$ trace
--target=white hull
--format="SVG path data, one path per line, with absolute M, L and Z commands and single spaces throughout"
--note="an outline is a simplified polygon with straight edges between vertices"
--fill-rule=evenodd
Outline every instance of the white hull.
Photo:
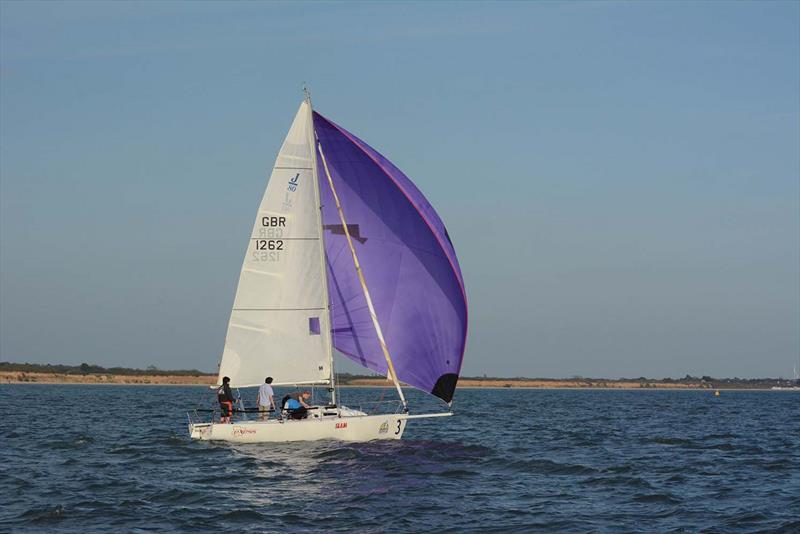
M 245 443 L 309 441 L 330 439 L 361 442 L 380 439 L 401 439 L 406 425 L 406 416 L 399 414 L 388 415 L 352 415 L 339 417 L 335 416 L 292 420 L 243 421 L 231 423 L 197 423 L 188 425 L 191 438 L 202 440 L 216 440 Z
M 405 414 L 388 414 L 368 415 L 362 412 L 342 407 L 339 414 L 320 415 L 315 413 L 303 420 L 290 420 L 242 421 L 231 423 L 189 423 L 190 438 L 207 441 L 212 440 L 245 443 L 309 441 L 332 439 L 344 441 L 363 442 L 374 440 L 397 440 L 401 439 L 409 419 L 414 419 L 452 416 L 452 412 L 413 415 Z

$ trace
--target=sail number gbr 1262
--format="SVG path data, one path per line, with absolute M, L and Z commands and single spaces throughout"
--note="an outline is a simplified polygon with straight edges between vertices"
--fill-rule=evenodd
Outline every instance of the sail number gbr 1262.
M 283 231 L 286 226 L 286 216 L 262 216 L 260 220 L 260 226 L 257 237 L 254 237 L 254 248 L 253 257 L 255 261 L 267 261 L 272 262 L 280 260 L 280 252 L 284 250 L 284 244 L 283 235 Z
M 256 250 L 263 251 L 278 251 L 283 250 L 283 240 L 274 238 L 282 237 L 283 233 L 283 229 L 286 225 L 286 216 L 263 216 L 261 219 L 261 226 L 259 238 L 256 239 Z M 263 239 L 265 238 L 271 238 L 273 239 Z

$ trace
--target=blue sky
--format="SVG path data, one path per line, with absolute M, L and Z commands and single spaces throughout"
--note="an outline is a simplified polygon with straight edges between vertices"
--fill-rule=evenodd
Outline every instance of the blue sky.
M 249 229 L 274 157 L 308 82 L 319 110 L 383 152 L 416 182 L 440 213 L 456 246 L 467 286 L 471 321 L 464 373 L 516 376 L 682 376 L 687 373 L 720 376 L 788 376 L 800 350 L 800 6 L 797 2 L 378 3 L 0 3 L 0 360 L 216 369 Z

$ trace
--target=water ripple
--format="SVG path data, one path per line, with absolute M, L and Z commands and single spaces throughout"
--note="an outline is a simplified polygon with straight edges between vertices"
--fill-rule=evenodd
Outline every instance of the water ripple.
M 800 403 L 795 395 L 776 395 L 769 392 L 732 392 L 717 400 L 707 392 L 679 392 L 458 390 L 456 418 L 412 421 L 401 442 L 258 444 L 199 443 L 188 440 L 182 405 L 191 406 L 213 403 L 207 388 L 164 387 L 1 385 L 0 398 L 7 405 L 33 406 L 22 421 L 0 418 L 0 531 L 127 532 L 234 530 L 238 532 L 288 531 L 359 532 L 413 531 L 461 532 L 552 531 L 736 531 L 799 532 L 795 511 L 800 508 L 800 440 L 789 422 L 800 420 Z M 344 390 L 345 402 L 356 405 L 374 398 L 375 390 Z M 439 409 L 432 399 L 410 391 L 412 407 Z M 103 408 L 86 413 L 87 405 Z M 520 416 L 510 416 L 511 405 Z

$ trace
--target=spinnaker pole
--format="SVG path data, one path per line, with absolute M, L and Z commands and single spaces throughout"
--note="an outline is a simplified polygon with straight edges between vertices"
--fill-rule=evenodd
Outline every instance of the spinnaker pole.
M 335 201 L 341 223 L 344 229 L 344 233 L 351 252 L 355 267 L 375 330 L 379 342 L 388 367 L 390 377 L 394 384 L 404 407 L 404 411 L 408 412 L 408 406 L 397 377 L 391 357 L 381 329 L 363 273 L 350 234 L 339 198 L 334 185 L 321 144 L 317 141 L 317 146 L 322 159 L 323 167 Z

